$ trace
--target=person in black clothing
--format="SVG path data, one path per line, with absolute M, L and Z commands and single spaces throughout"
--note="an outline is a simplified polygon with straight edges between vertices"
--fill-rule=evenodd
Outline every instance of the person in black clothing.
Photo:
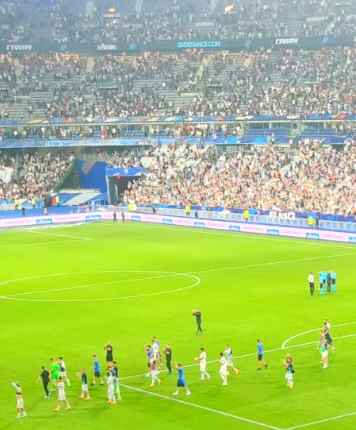
M 113 356 L 113 348 L 111 344 L 111 342 L 108 342 L 104 349 L 106 352 L 106 362 L 108 363 L 112 363 L 114 361 Z
M 50 374 L 48 370 L 43 366 L 42 365 L 41 370 L 40 377 L 43 387 L 45 393 L 45 397 L 47 400 L 50 396 L 50 391 L 48 387 L 49 386 L 50 378 Z
M 169 374 L 172 374 L 172 350 L 170 346 L 168 345 L 167 345 L 164 350 L 164 352 L 166 360 L 166 366 Z
M 117 213 L 115 210 L 113 213 L 113 223 L 117 223 Z
M 200 310 L 193 310 L 193 316 L 195 316 L 197 328 L 196 334 L 198 335 L 199 333 L 201 334 L 203 333 L 202 324 L 202 315 Z
M 330 294 L 331 290 L 331 285 L 332 283 L 331 274 L 329 271 L 327 274 L 327 292 L 329 292 Z

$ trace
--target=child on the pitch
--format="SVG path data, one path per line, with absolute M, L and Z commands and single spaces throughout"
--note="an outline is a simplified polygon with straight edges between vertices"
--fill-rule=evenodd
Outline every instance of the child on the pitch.
M 175 395 L 179 395 L 181 388 L 184 388 L 187 396 L 191 395 L 191 392 L 188 387 L 186 382 L 185 373 L 184 369 L 182 365 L 178 363 L 176 367 L 178 374 L 177 386 L 177 390 L 172 394 Z
M 228 374 L 229 376 L 228 367 L 228 363 L 224 355 L 225 354 L 221 352 L 219 361 L 220 365 L 219 374 L 222 380 L 222 385 L 226 386 L 227 384 L 228 386 Z
M 66 409 L 71 409 L 71 407 L 68 400 L 67 399 L 65 389 L 65 383 L 62 377 L 61 376 L 57 379 L 56 383 L 57 389 L 57 395 L 58 395 L 56 408 L 53 410 L 58 411 L 60 411 L 61 407 L 62 404 L 66 406 Z
M 284 361 L 284 366 L 286 370 L 285 377 L 287 384 L 288 388 L 293 389 L 294 387 L 294 372 L 295 374 L 293 359 L 289 354 Z
M 27 416 L 24 405 L 23 393 L 21 385 L 17 383 L 14 382 L 11 384 L 14 389 L 15 389 L 16 393 L 16 402 L 17 418 L 22 418 Z
M 93 378 L 92 385 L 96 385 L 97 381 L 99 381 L 100 385 L 104 385 L 104 381 L 102 376 L 101 375 L 101 366 L 96 354 L 93 354 Z
M 264 347 L 263 342 L 259 339 L 257 339 L 257 370 L 262 370 L 260 369 L 265 368 L 265 370 L 268 366 L 264 358 Z
M 108 403 L 111 404 L 116 404 L 115 385 L 115 381 L 114 376 L 110 370 L 108 370 L 106 380 L 107 385 L 107 389 Z
M 154 359 L 149 365 L 149 371 L 151 379 L 151 384 L 150 386 L 152 387 L 157 384 L 160 384 L 161 382 L 159 378 L 158 379 L 159 372 L 157 363 Z
M 68 378 L 66 365 L 64 361 L 63 357 L 59 357 L 58 362 L 60 366 L 61 375 L 64 382 L 66 383 L 68 387 L 71 385 L 70 382 L 69 378 Z
M 233 359 L 233 353 L 232 348 L 228 345 L 227 345 L 224 352 L 225 358 L 226 358 L 227 364 L 228 369 L 230 369 L 237 375 L 239 375 L 240 372 L 238 368 L 235 367 Z
M 86 400 L 90 400 L 89 386 L 88 383 L 88 377 L 86 372 L 83 368 L 79 374 L 79 375 L 81 382 L 81 392 L 80 399 Z
M 200 353 L 198 357 L 194 359 L 196 360 L 194 361 L 199 361 L 199 365 L 201 378 L 200 377 L 201 380 L 210 379 L 210 375 L 207 371 L 207 354 L 204 348 L 202 348 L 204 347 L 200 348 Z

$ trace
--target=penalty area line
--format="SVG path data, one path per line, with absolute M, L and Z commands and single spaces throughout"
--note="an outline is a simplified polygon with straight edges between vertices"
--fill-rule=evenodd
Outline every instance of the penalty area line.
M 356 411 L 352 412 L 336 416 L 318 420 L 298 425 L 287 428 L 286 430 L 297 430 L 326 423 L 333 421 L 336 421 L 350 417 L 356 416 Z
M 136 392 L 161 399 L 174 402 L 180 404 L 194 408 L 206 411 L 214 414 L 219 415 L 239 421 L 271 430 L 282 430 L 282 428 L 271 425 L 258 421 L 226 412 L 213 408 L 208 407 L 195 403 L 188 401 L 183 400 L 165 395 L 160 394 L 125 384 L 120 384 L 120 386 L 128 390 Z

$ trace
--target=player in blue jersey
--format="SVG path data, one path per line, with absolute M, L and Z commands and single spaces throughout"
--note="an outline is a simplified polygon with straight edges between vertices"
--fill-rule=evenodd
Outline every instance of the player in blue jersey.
M 184 369 L 182 365 L 178 363 L 176 367 L 178 374 L 177 386 L 177 390 L 172 394 L 174 395 L 178 395 L 180 391 L 181 388 L 184 388 L 187 396 L 191 395 L 191 393 L 187 385 L 185 377 L 185 373 Z
M 257 340 L 257 370 L 262 370 L 260 369 L 265 368 L 265 370 L 268 366 L 266 362 L 265 363 L 264 352 L 264 346 L 262 340 L 258 339 Z
M 92 385 L 96 385 L 97 381 L 98 379 L 100 384 L 100 385 L 104 385 L 104 381 L 102 376 L 101 375 L 101 366 L 96 354 L 94 354 L 93 357 L 93 378 Z

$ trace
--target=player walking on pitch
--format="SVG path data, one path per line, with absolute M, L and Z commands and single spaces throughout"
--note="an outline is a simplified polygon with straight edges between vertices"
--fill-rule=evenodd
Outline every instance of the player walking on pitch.
M 22 388 L 20 384 L 14 382 L 11 384 L 14 389 L 15 389 L 16 393 L 16 402 L 17 418 L 23 418 L 27 416 L 27 414 L 25 410 Z
M 233 353 L 232 349 L 228 344 L 225 349 L 224 353 L 225 359 L 226 357 L 227 365 L 228 369 L 230 369 L 238 376 L 240 372 L 238 368 L 235 367 L 233 359 Z
M 98 379 L 100 385 L 104 385 L 104 381 L 102 376 L 101 375 L 101 366 L 96 354 L 93 354 L 93 378 L 92 385 L 96 385 Z
M 264 358 L 264 345 L 262 341 L 263 340 L 257 339 L 257 370 L 262 370 L 260 369 L 265 368 L 265 370 L 268 366 Z
M 169 374 L 172 374 L 172 347 L 171 349 L 170 345 L 167 345 L 164 350 L 164 352 L 166 360 L 166 366 Z
M 40 379 L 42 383 L 45 394 L 45 398 L 48 399 L 50 396 L 49 384 L 50 380 L 50 374 L 48 370 L 43 366 L 41 368 Z
M 201 380 L 210 379 L 210 375 L 207 371 L 207 354 L 204 348 L 200 348 L 200 352 L 199 356 L 195 358 L 195 361 L 199 361 L 200 374 L 201 376 L 200 378 Z
M 191 392 L 188 387 L 186 381 L 185 375 L 185 371 L 182 365 L 178 363 L 176 367 L 178 374 L 177 386 L 177 390 L 172 394 L 175 395 L 179 395 L 180 390 L 183 388 L 184 388 L 187 396 L 191 395 Z
M 63 379 L 63 380 L 67 385 L 69 388 L 71 385 L 70 381 L 68 377 L 66 365 L 64 361 L 63 357 L 59 357 L 58 361 L 60 366 L 61 375 Z
M 221 352 L 219 361 L 220 365 L 219 374 L 222 380 L 222 385 L 224 386 L 228 385 L 228 374 L 229 376 L 228 367 L 228 363 L 224 355 L 225 354 Z
M 71 407 L 68 400 L 67 399 L 65 389 L 65 384 L 62 377 L 60 376 L 56 382 L 58 399 L 57 397 L 57 407 L 53 410 L 57 412 L 60 411 L 62 403 L 64 405 L 65 405 L 67 410 L 72 408 Z
M 314 295 L 315 287 L 315 282 L 314 275 L 311 271 L 308 276 L 308 281 L 309 285 L 310 295 L 312 296 Z
M 196 324 L 197 328 L 196 335 L 201 334 L 203 334 L 202 323 L 202 314 L 200 310 L 196 309 L 192 312 L 196 320 Z
M 81 382 L 81 392 L 80 399 L 86 400 L 90 400 L 89 386 L 88 383 L 88 377 L 86 372 L 85 369 L 82 369 L 79 375 Z
M 107 381 L 107 389 L 108 403 L 111 404 L 116 404 L 115 385 L 114 375 L 113 375 L 111 371 L 108 371 L 107 374 L 106 383 Z
M 293 358 L 289 355 L 288 355 L 285 360 L 284 362 L 284 366 L 286 370 L 285 377 L 287 385 L 288 388 L 293 389 L 294 387 L 294 372 L 295 374 Z
M 161 382 L 158 376 L 159 374 L 158 365 L 156 360 L 153 360 L 150 364 L 149 372 L 151 377 L 151 382 L 150 387 L 154 387 L 157 383 L 159 385 Z

